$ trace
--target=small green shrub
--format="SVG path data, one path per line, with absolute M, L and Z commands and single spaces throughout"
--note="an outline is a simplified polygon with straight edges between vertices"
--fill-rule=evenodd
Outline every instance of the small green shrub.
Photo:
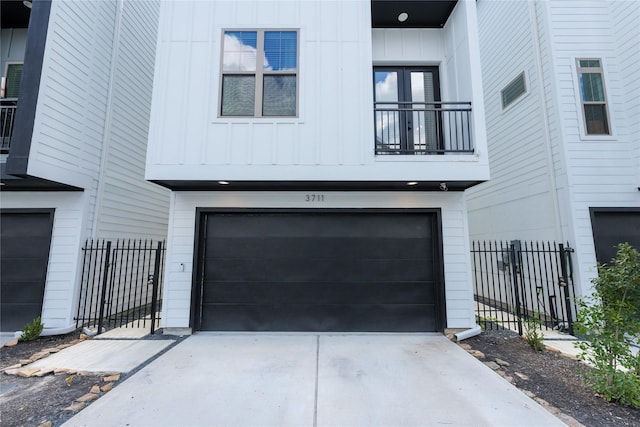
M 40 317 L 38 315 L 31 323 L 27 323 L 23 328 L 21 337 L 18 339 L 21 341 L 31 341 L 37 339 L 44 328 L 43 324 Z
M 543 351 L 545 347 L 543 342 L 544 336 L 540 330 L 541 323 L 535 314 L 527 318 L 524 323 L 524 338 L 528 345 L 534 350 L 539 351 Z
M 617 256 L 607 265 L 599 265 L 598 276 L 594 281 L 594 293 L 592 297 L 580 302 L 575 331 L 585 339 L 575 344 L 581 351 L 579 357 L 592 365 L 596 369 L 587 374 L 586 378 L 595 391 L 608 401 L 613 401 L 640 408 L 640 356 L 633 355 L 632 344 L 640 340 L 640 253 L 628 244 L 619 244 Z

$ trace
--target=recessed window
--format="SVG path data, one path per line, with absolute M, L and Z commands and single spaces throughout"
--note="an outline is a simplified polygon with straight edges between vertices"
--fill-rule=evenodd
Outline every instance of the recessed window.
M 526 88 L 525 75 L 523 71 L 522 73 L 509 83 L 501 92 L 502 108 L 504 109 L 514 102 L 519 98 L 526 93 Z
M 223 34 L 220 116 L 252 117 L 297 117 L 298 57 L 298 30 L 225 30 Z
M 19 98 L 23 65 L 22 63 L 8 63 L 6 70 L 6 78 L 3 97 L 8 98 Z
M 579 82 L 580 96 L 585 127 L 585 131 L 587 135 L 610 135 L 610 130 L 602 65 L 600 59 L 577 59 L 577 70 Z

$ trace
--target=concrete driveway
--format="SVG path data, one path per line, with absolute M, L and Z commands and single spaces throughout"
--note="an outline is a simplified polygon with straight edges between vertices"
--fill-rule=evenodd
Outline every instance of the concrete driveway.
M 476 359 L 440 334 L 229 334 L 200 333 L 186 339 L 69 420 L 65 426 L 342 426 L 420 426 L 443 425 L 466 426 L 550 426 L 564 424 Z

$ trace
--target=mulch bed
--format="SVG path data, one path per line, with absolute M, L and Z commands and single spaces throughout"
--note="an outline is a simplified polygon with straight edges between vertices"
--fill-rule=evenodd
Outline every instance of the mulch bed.
M 78 373 L 25 378 L 15 375 L 0 373 L 0 426 L 36 426 L 49 422 L 54 426 L 60 425 L 74 415 L 73 411 L 63 410 L 72 405 L 76 399 L 88 393 L 94 385 L 104 385 L 102 379 L 104 375 Z M 19 342 L 16 346 L 0 348 L 0 370 L 18 363 L 21 359 L 26 359 L 43 349 L 69 343 L 79 338 L 79 331 L 66 335 L 47 337 L 42 337 L 36 340 L 27 342 Z
M 501 368 L 517 387 L 531 392 L 581 423 L 589 427 L 620 426 L 640 426 L 640 410 L 614 403 L 609 403 L 594 394 L 592 390 L 585 383 L 582 374 L 590 368 L 583 363 L 572 358 L 553 351 L 535 351 L 518 335 L 509 331 L 484 331 L 481 335 L 462 341 L 473 349 L 484 353 L 485 357 L 480 359 L 486 362 L 500 359 L 510 364 Z

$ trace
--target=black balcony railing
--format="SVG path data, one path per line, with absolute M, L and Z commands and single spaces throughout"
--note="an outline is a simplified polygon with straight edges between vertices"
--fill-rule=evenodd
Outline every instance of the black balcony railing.
M 461 154 L 470 154 L 474 152 L 473 142 L 471 136 L 471 102 L 376 102 L 374 107 L 375 115 L 375 151 L 377 155 L 423 155 L 456 153 Z
M 8 152 L 15 122 L 15 117 L 17 105 L 17 98 L 6 98 L 0 100 L 0 152 Z

